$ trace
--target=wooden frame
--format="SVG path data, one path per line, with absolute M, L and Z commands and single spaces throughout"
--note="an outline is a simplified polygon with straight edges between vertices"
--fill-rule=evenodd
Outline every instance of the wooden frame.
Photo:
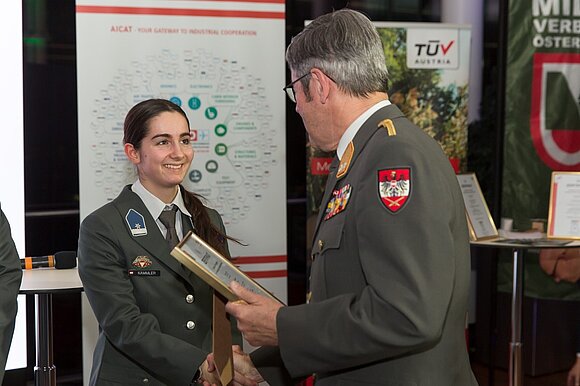
M 233 280 L 248 290 L 255 293 L 272 299 L 282 304 L 284 304 L 272 294 L 238 268 L 229 260 L 214 249 L 197 235 L 190 231 L 176 247 L 172 250 L 171 255 L 217 291 L 231 301 L 236 301 L 240 299 L 229 289 L 229 285 Z
M 551 177 L 548 222 L 547 237 L 551 239 L 557 239 L 580 240 L 580 172 L 575 172 L 553 171 Z
M 475 173 L 467 173 L 463 174 L 458 174 L 457 177 L 461 190 L 465 204 L 467 220 L 469 229 L 470 237 L 472 241 L 478 241 L 494 239 L 499 237 L 498 231 L 491 215 L 477 179 Z

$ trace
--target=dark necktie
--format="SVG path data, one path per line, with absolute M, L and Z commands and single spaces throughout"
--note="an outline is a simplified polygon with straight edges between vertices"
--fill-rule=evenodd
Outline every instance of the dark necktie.
M 167 228 L 166 236 L 165 238 L 169 245 L 172 250 L 178 243 L 179 241 L 175 226 L 175 221 L 176 213 L 179 209 L 174 204 L 170 210 L 163 210 L 161 214 L 159 215 L 159 219 L 163 225 Z

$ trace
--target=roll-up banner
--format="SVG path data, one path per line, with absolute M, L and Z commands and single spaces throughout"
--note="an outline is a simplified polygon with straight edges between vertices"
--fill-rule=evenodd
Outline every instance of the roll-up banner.
M 129 109 L 138 102 L 150 98 L 164 98 L 179 104 L 188 115 L 193 135 L 194 160 L 184 183 L 185 187 L 205 197 L 209 206 L 219 210 L 229 235 L 243 242 L 246 246 L 230 243 L 230 249 L 236 263 L 250 276 L 259 281 L 279 298 L 287 300 L 286 277 L 285 96 L 281 89 L 285 83 L 285 3 L 281 0 L 227 2 L 179 0 L 76 0 L 80 195 L 81 218 L 116 197 L 124 185 L 134 182 L 137 175 L 123 152 L 123 120 Z
M 438 141 L 457 172 L 467 170 L 467 104 L 471 30 L 469 26 L 439 23 L 408 23 L 376 22 L 375 24 L 382 39 L 390 78 L 389 91 L 389 98 L 392 103 L 396 104 L 409 119 Z M 329 166 L 333 155 L 311 148 L 308 144 L 307 159 L 307 193 L 308 235 L 312 234 L 324 188 Z M 306 248 L 311 247 L 310 241 Z

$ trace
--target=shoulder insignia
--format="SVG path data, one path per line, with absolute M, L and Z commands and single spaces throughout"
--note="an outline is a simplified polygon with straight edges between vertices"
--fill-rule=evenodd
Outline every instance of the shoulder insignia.
M 140 213 L 135 210 L 131 208 L 127 213 L 125 217 L 126 222 L 130 229 L 132 236 L 143 236 L 147 235 L 147 229 L 145 223 L 144 217 Z
M 395 213 L 402 209 L 411 196 L 411 172 L 410 168 L 401 168 L 397 169 L 390 169 L 378 170 L 378 185 L 379 195 L 382 203 L 391 213 Z
M 391 119 L 385 119 L 379 123 L 379 127 L 386 129 L 389 136 L 396 136 L 396 130 L 393 123 Z
M 343 177 L 347 172 L 349 168 L 354 152 L 354 146 L 352 142 L 352 140 L 348 145 L 341 159 L 337 173 L 336 178 L 337 176 L 337 180 Z

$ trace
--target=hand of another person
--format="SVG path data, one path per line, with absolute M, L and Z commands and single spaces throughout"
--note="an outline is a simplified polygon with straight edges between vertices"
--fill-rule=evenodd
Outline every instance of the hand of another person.
M 543 249 L 540 251 L 539 264 L 543 271 L 550 276 L 557 282 L 564 281 L 574 283 L 580 280 L 580 248 L 570 248 L 566 249 L 556 248 L 554 249 Z
M 215 371 L 215 367 L 213 363 L 211 363 L 206 359 L 202 364 L 199 369 L 201 374 L 200 381 L 204 386 L 222 386 L 221 381 L 219 377 L 219 372 Z
M 276 320 L 277 312 L 283 306 L 278 301 L 253 293 L 235 282 L 231 282 L 230 287 L 237 297 L 245 302 L 238 301 L 232 302 L 231 301 L 226 304 L 226 311 L 236 318 L 238 328 L 248 342 L 254 346 L 276 346 L 278 343 Z
M 234 385 L 247 386 L 252 386 L 264 381 L 263 377 L 261 375 L 255 367 L 249 355 L 243 352 L 243 351 L 239 345 L 232 346 L 234 357 L 234 368 L 235 370 Z
M 580 357 L 577 356 L 575 363 L 569 371 L 567 379 L 567 386 L 580 386 Z
M 232 346 L 234 370 L 234 378 L 230 385 L 237 386 L 257 386 L 259 382 L 263 382 L 264 380 L 253 364 L 248 354 L 243 352 L 239 345 Z M 208 371 L 213 372 L 216 370 L 213 353 L 210 353 L 207 357 Z M 210 386 L 210 385 L 204 383 L 204 386 Z

